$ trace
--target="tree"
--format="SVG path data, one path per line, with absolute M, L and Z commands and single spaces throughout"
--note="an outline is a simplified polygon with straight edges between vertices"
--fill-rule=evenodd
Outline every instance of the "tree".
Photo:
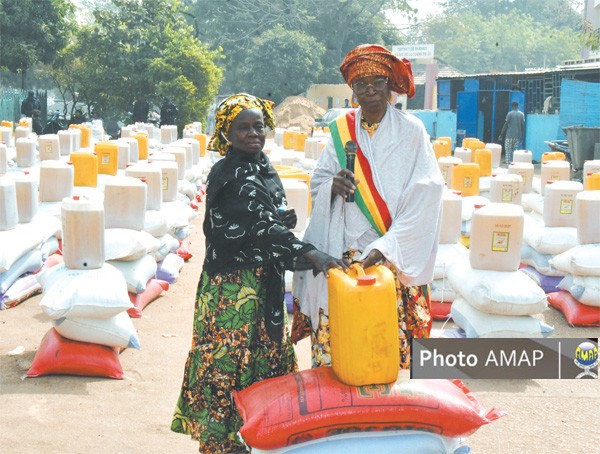
M 325 51 L 325 47 L 314 38 L 298 31 L 287 31 L 279 24 L 254 40 L 253 46 L 254 52 L 245 59 L 243 67 L 243 81 L 248 80 L 247 90 L 260 97 L 268 98 L 279 104 L 286 96 L 296 95 L 306 90 L 307 87 L 316 82 L 322 70 L 321 59 Z
M 21 75 L 21 88 L 25 89 L 25 82 L 27 71 L 38 63 L 51 63 L 59 51 L 65 46 L 74 27 L 74 7 L 70 0 L 22 0 L 16 1 L 2 0 L 0 10 L 0 42 L 2 47 L 0 57 L 0 67 L 4 67 L 13 73 Z
M 536 22 L 529 16 L 514 10 L 506 14 L 495 15 L 485 18 L 475 11 L 444 17 L 439 16 L 428 20 L 422 28 L 423 42 L 434 43 L 436 47 L 436 57 L 454 66 L 465 73 L 480 73 L 498 71 L 521 71 L 531 67 L 555 66 L 564 60 L 578 57 L 580 45 L 578 33 L 569 29 L 558 29 Z
M 243 0 L 230 0 L 226 2 L 216 2 L 212 0 L 187 0 L 189 21 L 194 27 L 199 38 L 213 48 L 222 49 L 224 55 L 225 79 L 222 90 L 226 92 L 237 90 L 242 79 L 249 86 L 258 86 L 269 81 L 272 74 L 261 72 L 253 74 L 243 68 L 249 54 L 256 55 L 255 47 L 257 38 L 279 26 L 290 31 L 297 31 L 313 37 L 326 48 L 321 60 L 323 67 L 318 82 L 335 83 L 342 81 L 339 72 L 339 66 L 346 52 L 358 44 L 368 42 L 375 42 L 390 45 L 403 42 L 397 32 L 393 30 L 385 16 L 384 11 L 391 8 L 408 11 L 412 11 L 406 0 L 257 0 L 250 2 Z M 277 78 L 280 71 L 287 71 L 287 78 L 294 78 L 293 70 L 294 66 L 277 69 Z M 267 53 L 266 59 L 274 56 L 269 49 L 265 49 Z M 280 94 L 284 97 L 298 92 L 286 92 Z
M 452 15 L 459 16 L 468 13 L 477 13 L 487 20 L 492 17 L 498 15 L 506 15 L 513 11 L 516 11 L 529 16 L 536 22 L 549 26 L 559 28 L 566 27 L 575 30 L 581 29 L 582 17 L 576 10 L 581 7 L 582 0 L 497 0 L 493 1 L 485 0 L 445 0 L 441 5 L 444 11 L 444 16 Z
M 220 58 L 220 52 L 210 50 L 194 37 L 182 14 L 182 6 L 179 0 L 111 0 L 93 11 L 94 20 L 82 28 L 74 41 L 71 59 L 75 62 L 79 98 L 87 104 L 92 105 L 105 115 L 120 118 L 131 109 L 134 99 L 139 95 L 144 95 L 149 101 L 158 103 L 160 98 L 168 95 L 179 107 L 179 126 L 193 119 L 204 119 L 207 107 L 216 93 L 222 74 L 215 62 Z
M 338 83 L 343 82 L 339 70 L 339 66 L 348 51 L 360 44 L 367 43 L 376 43 L 391 46 L 395 44 L 401 44 L 403 40 L 398 33 L 392 30 L 384 13 L 385 9 L 395 9 L 409 12 L 413 11 L 406 1 L 362 0 L 313 0 L 314 11 L 323 11 L 308 24 L 308 32 L 324 43 L 326 50 L 323 60 L 324 70 L 319 80 L 320 83 Z

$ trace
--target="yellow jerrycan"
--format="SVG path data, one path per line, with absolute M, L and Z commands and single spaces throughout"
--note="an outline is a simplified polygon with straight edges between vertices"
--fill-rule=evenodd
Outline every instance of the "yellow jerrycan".
M 337 269 L 330 269 L 328 281 L 330 342 L 332 368 L 339 380 L 347 385 L 356 386 L 390 383 L 396 381 L 399 371 L 399 344 L 397 302 L 393 272 L 381 264 L 364 269 L 358 265 L 353 265 L 347 272 Z

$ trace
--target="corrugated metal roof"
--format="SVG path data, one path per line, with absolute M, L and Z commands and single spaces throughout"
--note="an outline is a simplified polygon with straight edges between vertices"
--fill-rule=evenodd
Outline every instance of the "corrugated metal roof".
M 455 76 L 438 75 L 438 79 L 474 78 L 505 76 L 518 76 L 539 75 L 553 73 L 564 73 L 578 71 L 578 72 L 585 71 L 598 71 L 600 77 L 600 61 L 593 61 L 589 62 L 585 61 L 574 61 L 574 64 L 563 65 L 552 68 L 544 68 L 513 72 L 496 72 L 473 74 L 466 74 Z
M 463 77 L 467 76 L 462 72 L 452 66 L 438 61 L 438 78 L 443 77 L 452 78 Z M 416 85 L 421 85 L 425 84 L 425 80 L 426 64 L 414 64 L 412 65 L 414 81 Z

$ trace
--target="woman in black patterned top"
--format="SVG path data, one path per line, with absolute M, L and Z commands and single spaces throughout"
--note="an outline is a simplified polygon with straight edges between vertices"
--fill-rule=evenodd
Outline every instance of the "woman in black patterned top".
M 216 115 L 216 130 L 208 146 L 226 157 L 215 164 L 208 177 L 205 220 L 203 226 L 206 239 L 206 257 L 197 292 L 192 345 L 186 364 L 182 389 L 172 425 L 172 430 L 190 435 L 200 441 L 200 452 L 228 452 L 243 451 L 243 444 L 236 437 L 241 421 L 233 403 L 231 391 L 242 389 L 255 382 L 295 371 L 297 366 L 287 324 L 287 316 L 284 305 L 284 270 L 292 268 L 298 259 L 311 264 L 315 272 L 327 273 L 330 267 L 347 268 L 346 262 L 332 257 L 297 239 L 290 230 L 297 223 L 294 209 L 277 211 L 286 204 L 282 182 L 262 150 L 265 142 L 265 126 L 273 128 L 272 102 L 239 93 L 221 102 Z

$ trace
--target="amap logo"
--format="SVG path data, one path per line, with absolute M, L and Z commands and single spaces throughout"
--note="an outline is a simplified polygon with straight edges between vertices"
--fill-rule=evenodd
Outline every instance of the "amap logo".
M 574 361 L 577 366 L 585 370 L 574 378 L 581 378 L 585 376 L 590 376 L 594 378 L 598 378 L 597 374 L 596 374 L 590 370 L 598 365 L 598 347 L 590 342 L 583 342 L 576 348 Z

